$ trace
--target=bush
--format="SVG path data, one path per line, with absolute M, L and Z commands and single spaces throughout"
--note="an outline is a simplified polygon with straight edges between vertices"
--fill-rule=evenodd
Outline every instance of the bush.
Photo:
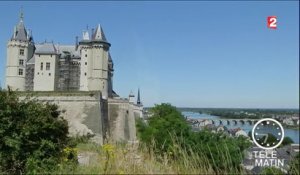
M 46 172 L 56 166 L 61 160 L 64 155 L 63 150 L 68 144 L 68 126 L 66 121 L 60 117 L 59 118 L 60 113 L 57 106 L 49 103 L 44 104 L 27 98 L 21 102 L 13 91 L 9 90 L 7 91 L 0 91 L 0 172 L 9 173 L 31 173 Z
M 142 142 L 149 144 L 147 145 L 152 145 L 152 141 L 155 141 L 155 151 L 161 153 L 167 152 L 172 146 L 172 137 L 176 137 L 178 138 L 185 137 L 189 137 L 191 129 L 187 124 L 184 118 L 178 110 L 174 107 L 169 104 L 156 105 L 156 106 L 150 110 L 153 115 L 148 121 L 148 126 L 139 122 L 137 126 L 139 133 L 140 138 Z
M 287 136 L 286 138 L 285 136 L 281 144 L 282 146 L 289 145 L 295 142 L 291 139 L 291 138 Z
M 214 133 L 207 131 L 193 132 L 191 128 L 177 109 L 169 104 L 160 104 L 151 109 L 152 117 L 148 121 L 148 125 L 140 121 L 137 122 L 138 134 L 140 140 L 149 146 L 155 145 L 153 150 L 160 155 L 169 154 L 173 154 L 173 159 L 179 159 L 183 156 L 177 154 L 182 151 L 177 149 L 182 149 L 190 155 L 195 154 L 208 158 L 210 163 L 216 172 L 221 172 L 225 169 L 231 168 L 234 171 L 240 168 L 240 164 L 243 159 L 243 151 L 250 146 L 250 142 L 243 137 L 233 138 L 229 137 L 221 133 Z

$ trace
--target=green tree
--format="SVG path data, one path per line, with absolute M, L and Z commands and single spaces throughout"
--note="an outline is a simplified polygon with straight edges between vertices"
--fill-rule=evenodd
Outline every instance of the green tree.
M 188 154 L 194 154 L 205 155 L 209 160 L 211 164 L 218 173 L 231 166 L 234 170 L 238 168 L 243 158 L 243 151 L 250 146 L 250 142 L 244 138 L 241 137 L 237 138 L 232 138 L 220 133 L 214 133 L 207 131 L 193 132 L 191 128 L 177 109 L 169 104 L 162 104 L 160 105 L 155 105 L 155 107 L 151 109 L 152 115 L 147 124 L 140 121 L 137 122 L 138 134 L 140 140 L 148 145 L 152 145 L 153 141 L 155 144 L 154 150 L 160 154 L 168 153 L 169 151 L 177 153 L 173 155 L 173 159 L 179 159 L 182 157 L 178 153 L 183 152 L 177 149 L 187 150 Z
M 0 172 L 9 173 L 29 173 L 40 172 L 44 170 L 49 170 L 56 166 L 59 161 L 68 142 L 68 126 L 66 121 L 59 116 L 60 113 L 57 106 L 49 103 L 44 104 L 28 98 L 24 100 L 19 100 L 15 93 L 10 90 L 6 91 L 0 91 Z
M 175 137 L 179 138 L 184 137 L 189 137 L 190 132 L 191 128 L 186 122 L 184 118 L 178 110 L 174 107 L 169 104 L 164 103 L 160 105 L 154 105 L 156 106 L 149 111 L 154 115 L 148 120 L 148 126 L 140 124 L 138 125 L 138 129 L 140 132 L 140 139 L 147 144 L 151 145 L 152 141 L 155 141 L 155 147 L 157 151 L 161 153 L 165 152 L 171 148 L 172 144 L 172 139 Z
M 284 137 L 283 142 L 282 140 L 281 146 L 289 145 L 295 142 L 291 139 L 291 138 L 287 136 L 288 137 Z

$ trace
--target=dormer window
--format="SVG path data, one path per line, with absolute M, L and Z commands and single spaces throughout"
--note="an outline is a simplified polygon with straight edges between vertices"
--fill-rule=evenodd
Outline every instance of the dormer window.
M 20 49 L 19 51 L 19 55 L 24 56 L 24 49 Z

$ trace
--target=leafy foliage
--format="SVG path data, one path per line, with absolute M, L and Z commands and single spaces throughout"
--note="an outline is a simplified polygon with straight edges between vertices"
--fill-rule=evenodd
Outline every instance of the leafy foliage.
M 56 166 L 63 156 L 63 149 L 67 146 L 69 139 L 67 136 L 68 132 L 68 126 L 66 121 L 60 117 L 59 118 L 60 113 L 57 106 L 49 103 L 44 104 L 27 98 L 24 100 L 19 100 L 15 93 L 10 90 L 6 91 L 0 91 L 0 172 L 13 173 L 36 173 L 49 170 Z
M 281 145 L 285 146 L 283 145 L 289 145 L 295 142 L 291 139 L 291 138 L 287 136 L 286 138 L 285 136 L 281 144 Z
M 155 143 L 155 147 L 154 150 L 161 155 L 166 154 L 172 154 L 174 159 L 176 159 L 179 153 L 178 148 L 188 150 L 189 154 L 194 154 L 203 155 L 209 159 L 210 163 L 216 171 L 221 172 L 226 168 L 231 167 L 234 169 L 238 169 L 243 157 L 242 152 L 250 146 L 250 142 L 242 137 L 232 138 L 220 133 L 214 133 L 207 131 L 193 132 L 191 128 L 177 109 L 169 104 L 160 104 L 162 105 L 157 105 L 149 112 L 153 114 L 148 120 L 148 124 L 139 121 L 137 122 L 138 134 L 142 142 L 146 143 L 148 145 L 154 145 L 151 143 Z
M 292 160 L 290 164 L 290 167 L 289 174 L 297 174 L 299 175 L 300 173 L 300 153 L 298 153 Z
M 263 168 L 260 174 L 265 175 L 283 175 L 286 174 L 279 169 L 275 167 L 266 167 L 264 168 Z

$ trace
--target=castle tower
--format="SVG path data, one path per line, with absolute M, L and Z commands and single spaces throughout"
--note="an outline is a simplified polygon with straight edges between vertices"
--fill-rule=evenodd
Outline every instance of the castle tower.
M 6 74 L 6 87 L 9 86 L 14 90 L 24 91 L 25 89 L 25 76 L 26 64 L 29 59 L 32 58 L 34 51 L 35 48 L 34 43 L 32 37 L 27 31 L 24 25 L 23 18 L 23 12 L 21 11 L 20 15 L 20 19 L 19 23 L 15 26 L 12 38 L 8 41 L 7 48 Z
M 83 31 L 83 39 L 79 43 L 81 54 L 81 64 L 80 87 L 80 91 L 101 91 L 103 98 L 108 98 L 108 68 L 109 70 L 108 63 L 108 54 L 111 44 L 107 41 L 105 36 L 103 30 L 99 24 L 95 31 L 91 35 L 91 39 L 89 36 L 88 31 Z

